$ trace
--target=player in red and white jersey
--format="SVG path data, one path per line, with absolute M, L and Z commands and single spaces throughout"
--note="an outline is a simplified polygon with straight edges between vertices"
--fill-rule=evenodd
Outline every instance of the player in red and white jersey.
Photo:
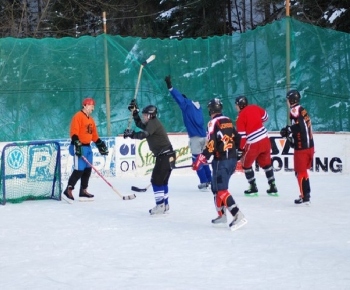
M 252 166 L 255 160 L 260 167 L 264 170 L 269 184 L 269 189 L 267 189 L 267 193 L 272 196 L 277 196 L 278 192 L 275 183 L 274 173 L 271 158 L 271 144 L 266 129 L 263 124 L 264 122 L 268 120 L 268 115 L 265 109 L 253 104 L 249 105 L 246 96 L 240 96 L 235 99 L 236 108 L 238 112 L 238 116 L 236 122 L 236 127 L 238 132 L 241 136 L 241 140 L 238 152 L 238 157 L 241 161 L 242 167 L 246 177 L 251 187 L 243 192 L 247 195 L 253 196 L 258 194 L 258 190 L 254 173 Z

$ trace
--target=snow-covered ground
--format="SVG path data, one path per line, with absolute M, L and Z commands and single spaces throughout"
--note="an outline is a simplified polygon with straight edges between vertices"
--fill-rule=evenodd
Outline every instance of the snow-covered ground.
M 276 175 L 280 197 L 270 197 L 264 193 L 267 188 L 265 177 L 259 173 L 257 179 L 260 195 L 255 198 L 245 197 L 242 192 L 247 186 L 243 173 L 231 177 L 230 190 L 249 223 L 233 233 L 226 227 L 212 227 L 210 220 L 216 216 L 211 192 L 202 192 L 197 189 L 197 177 L 189 170 L 187 176 L 173 175 L 170 181 L 170 213 L 162 216 L 149 217 L 148 210 L 155 204 L 151 187 L 147 192 L 137 193 L 137 198 L 129 201 L 122 201 L 102 179 L 91 179 L 90 192 L 95 194 L 95 202 L 76 202 L 71 205 L 61 201 L 29 201 L 19 204 L 8 204 L 0 207 L 0 290 L 41 289 L 211 289 L 285 289 L 326 289 L 350 289 L 350 204 L 349 175 L 326 174 L 311 174 L 312 203 L 310 207 L 293 205 L 293 201 L 298 195 L 296 180 L 292 173 Z M 129 177 L 121 179 L 108 179 L 122 194 L 131 194 L 130 186 L 146 187 L 149 183 L 149 177 L 136 178 Z

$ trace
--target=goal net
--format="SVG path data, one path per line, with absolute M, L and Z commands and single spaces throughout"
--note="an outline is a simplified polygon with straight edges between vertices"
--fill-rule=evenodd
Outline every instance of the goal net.
M 23 142 L 7 144 L 3 149 L 1 156 L 0 202 L 4 205 L 6 202 L 19 203 L 28 200 L 55 199 L 61 200 L 61 169 L 60 146 L 58 142 L 52 141 L 32 141 L 30 142 Z

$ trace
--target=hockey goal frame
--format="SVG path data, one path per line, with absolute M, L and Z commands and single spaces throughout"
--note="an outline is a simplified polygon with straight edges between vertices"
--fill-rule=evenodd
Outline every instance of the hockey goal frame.
M 39 200 L 48 199 L 61 200 L 62 183 L 61 182 L 61 155 L 59 142 L 50 140 L 42 141 L 30 141 L 9 143 L 4 146 L 1 153 L 0 182 L 0 204 L 4 205 L 8 202 L 15 203 L 19 203 L 28 200 Z M 39 193 L 35 190 L 37 186 Z

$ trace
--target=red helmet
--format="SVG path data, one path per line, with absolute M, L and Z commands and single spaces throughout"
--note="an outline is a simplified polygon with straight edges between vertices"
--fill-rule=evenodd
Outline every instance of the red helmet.
M 93 98 L 89 97 L 87 98 L 85 98 L 82 103 L 83 106 L 88 105 L 95 105 L 95 102 Z

